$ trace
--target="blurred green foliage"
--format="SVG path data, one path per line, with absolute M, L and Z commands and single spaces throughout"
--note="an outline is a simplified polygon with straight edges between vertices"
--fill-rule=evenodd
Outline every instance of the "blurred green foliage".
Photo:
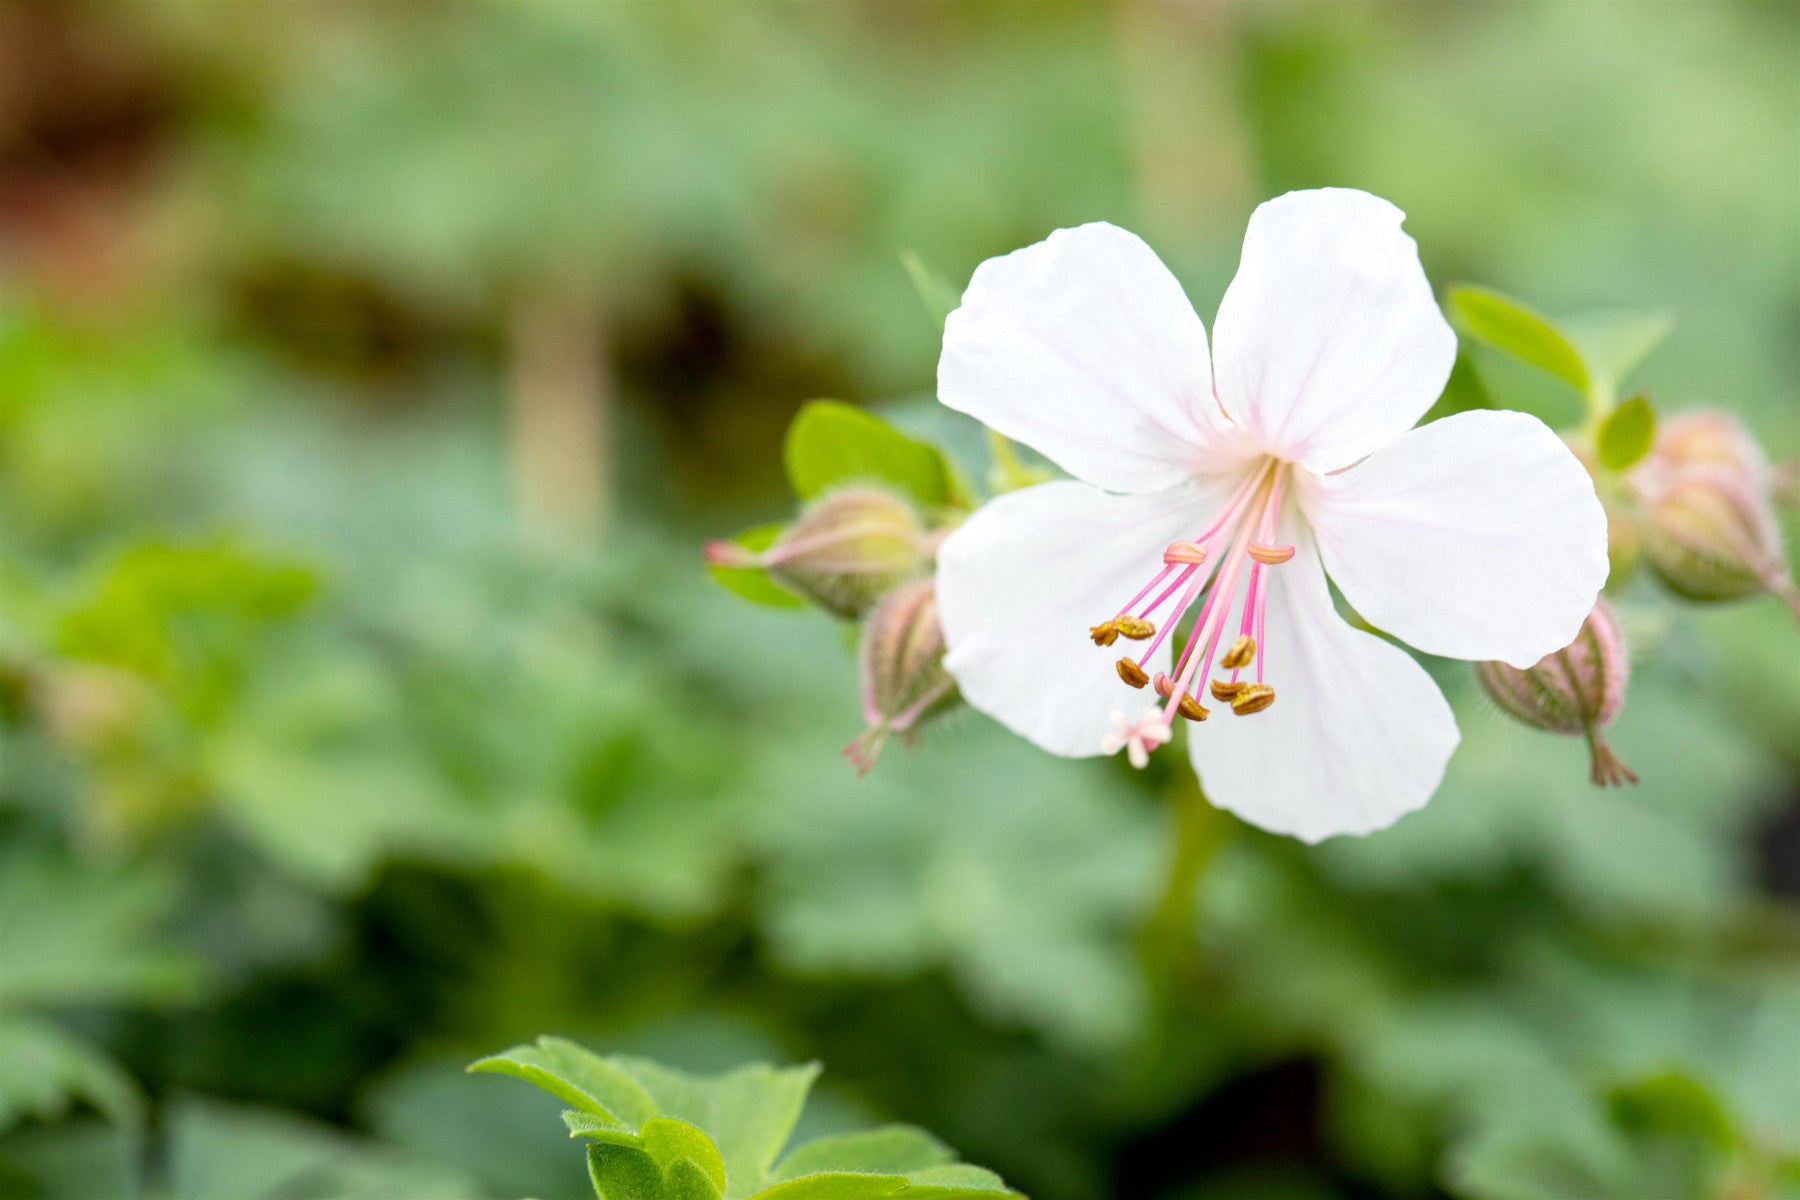
M 1456 664 L 1435 663 L 1465 737 L 1434 803 L 1379 836 L 1306 848 L 1238 826 L 1165 773 L 1048 759 L 968 714 L 856 781 L 836 753 L 861 727 L 846 639 L 819 616 L 746 606 L 707 577 L 704 537 L 789 515 L 781 438 L 805 399 L 866 402 L 955 461 L 898 458 L 932 489 L 986 477 L 981 432 L 929 402 L 938 328 L 914 291 L 1073 222 L 1108 218 L 1144 234 L 1210 317 L 1253 204 L 1290 186 L 1359 185 L 1403 206 L 1432 278 L 1528 297 L 1582 364 L 1580 380 L 1471 326 L 1443 409 L 1493 402 L 1577 425 L 1586 392 L 1737 411 L 1777 459 L 1800 452 L 1792 329 L 1800 298 L 1800 9 L 1777 3 L 1123 5 L 579 5 L 464 1 L 409 5 L 9 4 L 0 9 L 0 1061 L 0 1197 L 580 1197 L 591 1190 L 549 1098 L 461 1075 L 474 1056 L 551 1030 L 707 1075 L 753 1060 L 827 1064 L 796 1143 L 904 1120 L 1035 1197 L 1761 1197 L 1800 1194 L 1800 914 L 1795 910 L 1800 644 L 1780 604 L 1676 607 L 1636 584 L 1616 598 L 1637 665 L 1614 743 L 1644 782 L 1621 793 L 1589 788 L 1580 747 L 1507 723 Z M 544 457 L 571 412 L 605 434 L 609 528 L 519 518 L 518 491 L 569 468 Z M 583 314 L 572 345 L 531 334 L 545 309 Z M 1669 312 L 1635 326 L 1562 313 Z

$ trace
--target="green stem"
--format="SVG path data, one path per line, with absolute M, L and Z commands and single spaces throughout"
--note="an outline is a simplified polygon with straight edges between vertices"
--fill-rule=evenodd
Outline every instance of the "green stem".
M 1163 892 L 1144 929 L 1143 949 L 1153 985 L 1181 988 L 1198 968 L 1196 890 L 1207 866 L 1233 833 L 1234 823 L 1206 800 L 1197 783 L 1180 787 L 1170 796 L 1175 818 L 1175 837 Z

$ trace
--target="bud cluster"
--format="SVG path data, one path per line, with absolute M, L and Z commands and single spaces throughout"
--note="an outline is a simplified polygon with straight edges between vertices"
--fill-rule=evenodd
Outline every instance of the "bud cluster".
M 761 552 L 727 542 L 708 543 L 707 560 L 718 567 L 763 569 L 771 580 L 837 616 L 863 622 L 859 654 L 863 715 L 868 728 L 843 751 L 862 775 L 870 771 L 890 736 L 914 737 L 923 722 L 957 703 L 956 685 L 942 666 L 944 646 L 931 570 L 946 528 L 930 526 L 912 502 L 879 486 L 852 485 L 817 498 Z

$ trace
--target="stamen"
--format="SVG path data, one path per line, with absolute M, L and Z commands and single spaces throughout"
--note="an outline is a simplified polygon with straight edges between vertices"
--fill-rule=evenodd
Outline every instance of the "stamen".
M 1221 658 L 1220 665 L 1228 669 L 1237 670 L 1249 664 L 1254 657 L 1256 646 L 1255 640 L 1248 636 L 1240 635 Z
M 1166 577 L 1175 569 L 1173 564 L 1165 564 L 1164 568 L 1138 593 L 1129 601 L 1121 607 L 1121 612 L 1128 612 L 1134 607 L 1146 596 Z M 1149 607 L 1154 608 L 1155 603 Z
M 1184 693 L 1177 704 L 1176 711 L 1183 717 L 1190 721 L 1198 722 L 1206 720 L 1210 710 L 1205 708 L 1190 694 Z
M 1168 543 L 1158 573 L 1113 617 L 1088 630 L 1096 646 L 1112 646 L 1119 638 L 1148 643 L 1138 655 L 1119 658 L 1114 665 L 1121 680 L 1133 688 L 1152 687 L 1163 703 L 1146 711 L 1135 723 L 1114 717 L 1121 729 L 1104 743 L 1109 750 L 1130 746 L 1133 765 L 1141 765 L 1153 748 L 1167 741 L 1175 717 L 1203 722 L 1211 713 L 1200 701 L 1201 683 L 1215 661 L 1231 678 L 1210 680 L 1211 695 L 1243 716 L 1264 710 L 1274 702 L 1274 688 L 1264 683 L 1267 588 L 1262 572 L 1295 558 L 1295 546 L 1274 544 L 1286 482 L 1287 465 L 1269 459 L 1245 476 L 1222 513 L 1196 538 Z M 1147 664 L 1178 627 L 1191 630 L 1173 673 L 1157 671 L 1152 679 Z M 1235 637 L 1219 656 L 1225 625 L 1234 614 L 1240 617 Z M 1254 662 L 1255 683 L 1237 676 Z M 1185 617 L 1198 604 L 1191 627 Z M 1243 584 L 1241 612 L 1237 602 Z
M 1275 699 L 1275 691 L 1273 687 L 1262 683 L 1247 685 L 1231 699 L 1231 707 L 1234 714 L 1242 716 L 1262 711 L 1272 705 Z
M 1149 639 L 1156 631 L 1156 626 L 1150 621 L 1137 617 L 1121 614 L 1110 623 L 1120 636 L 1139 641 Z

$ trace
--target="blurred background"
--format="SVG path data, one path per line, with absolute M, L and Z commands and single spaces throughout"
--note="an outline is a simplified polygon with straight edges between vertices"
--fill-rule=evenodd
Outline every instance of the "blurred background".
M 803 400 L 834 395 L 949 443 L 982 478 L 981 440 L 931 402 L 938 337 L 900 263 L 908 251 L 959 286 L 978 262 L 1083 220 L 1110 219 L 1147 237 L 1210 320 L 1255 203 L 1292 187 L 1355 185 L 1400 204 L 1434 283 L 1481 282 L 1556 314 L 1628 307 L 1673 313 L 1676 332 L 1638 377 L 1666 412 L 1706 404 L 1737 411 L 1776 458 L 1800 451 L 1800 4 L 1768 2 L 906 4 L 114 3 L 0 2 L 0 1197 L 581 1197 L 588 1186 L 547 1096 L 460 1070 L 472 1058 L 546 1031 L 703 1070 L 755 1057 L 826 1064 L 805 1133 L 889 1119 L 920 1123 L 1039 1200 L 1586 1196 L 1756 1199 L 1800 1187 L 1800 634 L 1773 599 L 1700 609 L 1629 589 L 1617 601 L 1637 663 L 1614 743 L 1644 782 L 1606 793 L 1587 785 L 1584 748 L 1505 721 L 1459 664 L 1431 664 L 1456 704 L 1465 740 L 1434 803 L 1381 835 L 1307 848 L 1204 813 L 1180 771 L 1049 759 L 969 713 L 857 780 L 837 752 L 861 727 L 847 638 L 820 614 L 753 609 L 706 578 L 702 540 L 789 515 L 780 435 Z

